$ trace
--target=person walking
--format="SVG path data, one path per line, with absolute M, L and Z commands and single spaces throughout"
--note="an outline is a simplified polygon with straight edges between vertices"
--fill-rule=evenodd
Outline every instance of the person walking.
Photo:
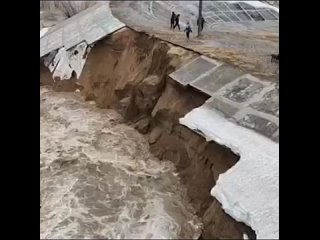
M 173 28 L 174 30 L 176 26 L 177 28 L 178 26 L 179 32 L 180 30 L 179 20 L 180 14 L 177 14 L 175 20 L 175 24 Z
M 173 29 L 174 27 L 175 20 L 176 16 L 175 12 L 172 12 L 171 18 L 171 22 L 170 29 Z
M 188 21 L 187 26 L 184 31 L 185 32 L 186 32 L 187 41 L 189 41 L 190 35 L 190 31 L 192 34 L 192 30 Z

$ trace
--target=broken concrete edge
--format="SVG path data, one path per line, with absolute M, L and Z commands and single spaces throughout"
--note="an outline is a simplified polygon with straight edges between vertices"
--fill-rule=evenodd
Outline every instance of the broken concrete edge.
M 68 49 L 74 46 L 83 41 L 85 41 L 89 44 L 93 43 L 121 28 L 125 26 L 125 24 L 113 16 L 113 15 L 109 6 L 109 1 L 101 3 L 97 3 L 87 9 L 84 10 L 63 21 L 60 22 L 51 28 L 49 30 L 43 39 L 40 40 L 40 57 L 44 56 L 50 52 L 60 48 L 64 47 Z M 84 30 L 81 22 L 87 24 Z M 61 34 L 56 34 L 57 31 Z M 71 31 L 74 34 L 70 34 Z
M 224 211 L 237 221 L 245 223 L 255 231 L 258 239 L 279 239 L 279 145 L 271 140 L 251 130 L 247 129 L 227 120 L 217 111 L 202 106 L 194 109 L 179 120 L 181 124 L 196 132 L 201 132 L 205 137 L 207 141 L 213 141 L 227 147 L 240 156 L 239 162 L 225 173 L 220 175 L 216 184 L 211 191 L 211 195 L 215 197 L 222 205 Z
M 86 42 L 82 42 L 69 50 L 65 50 L 63 47 L 56 51 L 51 52 L 50 54 L 43 58 L 43 62 L 45 66 L 49 68 L 50 72 L 53 73 L 52 77 L 54 81 L 57 77 L 61 80 L 66 80 L 72 77 L 74 71 L 78 80 L 79 79 L 86 61 L 88 55 L 91 49 Z
M 246 75 L 249 74 L 256 78 L 260 78 L 253 72 L 248 71 L 245 69 L 243 69 L 236 65 L 226 62 L 214 57 L 210 56 L 209 54 L 203 53 L 194 49 L 183 46 L 171 41 L 164 39 L 153 34 L 152 35 L 147 32 L 131 26 L 127 25 L 125 27 L 133 31 L 144 34 L 150 35 L 151 37 L 163 42 L 170 44 L 176 47 L 179 47 L 183 49 L 194 53 L 199 55 L 199 57 L 207 59 L 212 62 L 216 64 L 217 64 L 217 66 L 223 65 L 230 66 L 234 68 L 239 69 L 243 71 L 245 76 Z M 187 65 L 191 63 L 197 59 L 193 59 L 189 63 L 185 64 Z M 174 72 L 170 74 L 170 75 L 174 73 Z M 184 67 L 183 65 L 182 68 Z
M 126 26 L 120 28 L 101 38 L 96 40 L 95 42 L 88 45 L 86 41 L 83 41 L 74 46 L 67 49 L 63 47 L 56 49 L 52 51 L 46 55 L 39 58 L 44 60 L 45 66 L 49 68 L 50 72 L 53 73 L 52 77 L 54 80 L 57 76 L 62 80 L 69 80 L 72 76 L 73 70 L 76 74 L 77 79 L 79 79 L 86 62 L 88 55 L 96 42 L 100 41 L 102 39 L 107 37 L 112 34 L 117 32 L 121 32 Z M 72 59 L 75 55 L 72 52 L 79 49 L 85 43 L 86 47 L 80 51 L 85 57 L 76 61 Z M 63 51 L 63 56 L 59 56 L 62 54 Z M 62 65 L 62 61 L 65 63 Z
M 127 28 L 127 26 L 125 25 L 121 27 L 100 38 L 99 38 L 93 42 L 89 44 L 86 41 L 86 40 L 81 41 L 75 45 L 72 46 L 65 50 L 68 51 L 69 51 L 69 50 L 74 48 L 76 46 L 84 42 L 86 42 L 88 46 L 90 46 L 92 49 L 94 45 L 99 41 L 117 32 L 119 32 L 123 30 L 125 28 Z M 59 47 L 55 49 L 54 49 L 50 52 L 42 56 L 40 54 L 40 61 L 43 58 L 47 57 L 49 55 L 53 52 L 57 51 L 62 48 L 65 48 L 65 46 L 60 46 L 62 47 Z
M 221 61 L 218 59 L 216 59 L 212 57 L 208 56 L 207 56 L 199 51 L 197 51 L 191 48 L 186 47 L 182 45 L 180 45 L 174 42 L 164 39 L 153 34 L 149 34 L 148 32 L 141 30 L 138 29 L 128 25 L 126 25 L 127 28 L 138 33 L 146 34 L 151 36 L 151 37 L 155 39 L 163 42 L 168 43 L 176 47 L 178 47 L 191 52 L 198 54 L 200 56 L 205 56 L 210 59 L 212 60 Z M 119 18 L 118 20 L 120 21 Z
M 124 25 L 119 28 L 102 37 L 95 40 L 94 42 L 89 43 L 88 44 L 86 40 L 82 40 L 80 41 L 76 44 L 66 49 L 66 51 L 67 51 L 82 43 L 82 42 L 86 42 L 88 45 L 92 46 L 99 41 L 121 30 L 122 30 L 128 26 Z M 44 55 L 41 55 L 41 52 L 40 55 L 40 59 L 45 57 L 49 55 L 49 54 L 62 48 L 66 48 L 65 47 L 63 44 L 62 46 L 54 49 L 50 52 Z
M 250 74 L 246 74 L 234 67 L 226 64 L 221 64 L 202 55 L 188 62 L 178 69 L 170 74 L 169 77 L 184 87 L 188 86 L 210 97 L 206 102 L 206 106 L 221 111 L 226 118 L 230 119 L 247 128 L 252 129 L 265 136 L 278 142 L 277 137 L 273 134 L 279 129 L 278 108 L 278 91 L 275 83 L 265 82 L 255 77 Z M 269 104 L 269 108 L 264 106 Z M 270 95 L 271 91 L 275 94 Z
M 133 27 L 128 25 L 126 25 L 127 28 L 132 30 L 133 31 L 140 33 L 149 35 L 154 38 L 158 40 L 163 42 L 168 43 L 176 47 L 179 47 L 183 49 L 194 53 L 199 55 L 199 56 L 208 58 L 209 59 L 213 62 L 215 62 L 221 65 L 223 64 L 242 70 L 245 74 L 249 74 L 257 78 L 261 78 L 261 75 L 253 71 L 249 71 L 249 70 L 242 67 L 234 64 L 230 62 L 224 61 L 216 57 L 210 56 L 211 55 L 205 52 L 198 51 L 194 49 L 178 44 L 172 41 L 170 41 L 153 34 L 149 34 L 148 32 L 141 30 L 138 28 Z
M 91 49 L 90 46 L 88 46 L 86 42 L 82 42 L 73 48 L 68 51 L 67 52 L 64 48 L 60 48 L 54 59 L 52 61 L 52 69 L 50 69 L 53 74 L 53 79 L 54 79 L 59 76 L 60 80 L 67 80 L 71 78 L 74 71 L 78 80 L 79 79 L 86 61 L 88 55 Z
M 99 41 L 115 33 L 120 32 L 125 28 L 128 27 L 124 24 L 122 24 L 121 27 L 118 28 L 113 31 L 112 31 L 109 33 L 99 38 L 98 38 L 94 41 L 90 43 L 86 43 L 89 45 L 93 45 L 97 43 Z

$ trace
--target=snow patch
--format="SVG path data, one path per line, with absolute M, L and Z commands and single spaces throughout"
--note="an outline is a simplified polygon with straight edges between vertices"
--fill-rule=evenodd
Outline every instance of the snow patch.
M 218 199 L 226 213 L 233 217 L 235 220 L 243 222 L 252 228 L 256 233 L 258 239 L 279 239 L 279 145 L 271 140 L 251 130 L 247 129 L 227 120 L 214 109 L 210 109 L 205 106 L 201 107 L 194 109 L 184 117 L 180 119 L 180 123 L 195 131 L 201 131 L 205 136 L 208 141 L 212 140 L 231 149 L 234 152 L 240 155 L 240 161 L 225 173 L 221 174 L 215 186 L 211 191 L 211 194 Z

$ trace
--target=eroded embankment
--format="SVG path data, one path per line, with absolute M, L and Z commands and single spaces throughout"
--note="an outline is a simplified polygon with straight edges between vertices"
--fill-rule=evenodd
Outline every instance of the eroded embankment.
M 245 233 L 252 235 L 252 231 L 243 224 L 235 221 L 223 211 L 218 201 L 210 195 L 210 191 L 221 173 L 225 172 L 237 162 L 238 157 L 229 150 L 213 142 L 207 142 L 200 136 L 180 124 L 178 120 L 194 108 L 203 104 L 208 97 L 191 89 L 181 87 L 169 79 L 168 75 L 183 64 L 196 57 L 195 53 L 173 46 L 142 33 L 138 33 L 128 29 L 122 30 L 98 42 L 89 54 L 84 70 L 78 82 L 74 79 L 67 81 L 52 81 L 51 75 L 46 68 L 41 68 L 40 84 L 51 84 L 55 90 L 64 91 L 73 91 L 79 88 L 86 100 L 94 100 L 99 108 L 114 108 L 127 120 L 128 124 L 133 126 L 148 138 L 151 152 L 159 159 L 171 160 L 175 165 L 183 183 L 187 188 L 187 192 L 191 202 L 197 213 L 202 219 L 204 226 L 202 238 L 212 239 L 223 238 L 241 239 Z

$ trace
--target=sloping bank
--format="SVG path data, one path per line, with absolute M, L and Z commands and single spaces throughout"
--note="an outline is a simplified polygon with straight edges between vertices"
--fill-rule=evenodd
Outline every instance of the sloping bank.
M 40 65 L 40 84 L 50 84 L 58 91 L 74 91 L 79 88 L 86 100 L 94 100 L 99 108 L 113 108 L 120 112 L 127 122 L 148 138 L 151 152 L 160 159 L 167 159 L 175 163 L 181 177 L 182 182 L 187 186 L 190 199 L 199 216 L 202 218 L 204 226 L 202 238 L 207 239 L 227 238 L 232 239 L 242 239 L 245 232 L 251 238 L 255 238 L 255 233 L 248 227 L 232 218 L 223 211 L 220 204 L 210 193 L 220 175 L 235 165 L 239 157 L 226 148 L 212 141 L 207 142 L 206 139 L 179 123 L 179 119 L 183 117 L 193 109 L 199 107 L 207 100 L 207 96 L 197 92 L 193 89 L 184 88 L 170 79 L 168 75 L 189 61 L 198 56 L 196 53 L 174 46 L 143 33 L 138 33 L 128 28 L 124 28 L 97 42 L 88 55 L 82 74 L 78 80 L 75 75 L 69 80 L 52 79 L 52 75 L 44 65 Z

